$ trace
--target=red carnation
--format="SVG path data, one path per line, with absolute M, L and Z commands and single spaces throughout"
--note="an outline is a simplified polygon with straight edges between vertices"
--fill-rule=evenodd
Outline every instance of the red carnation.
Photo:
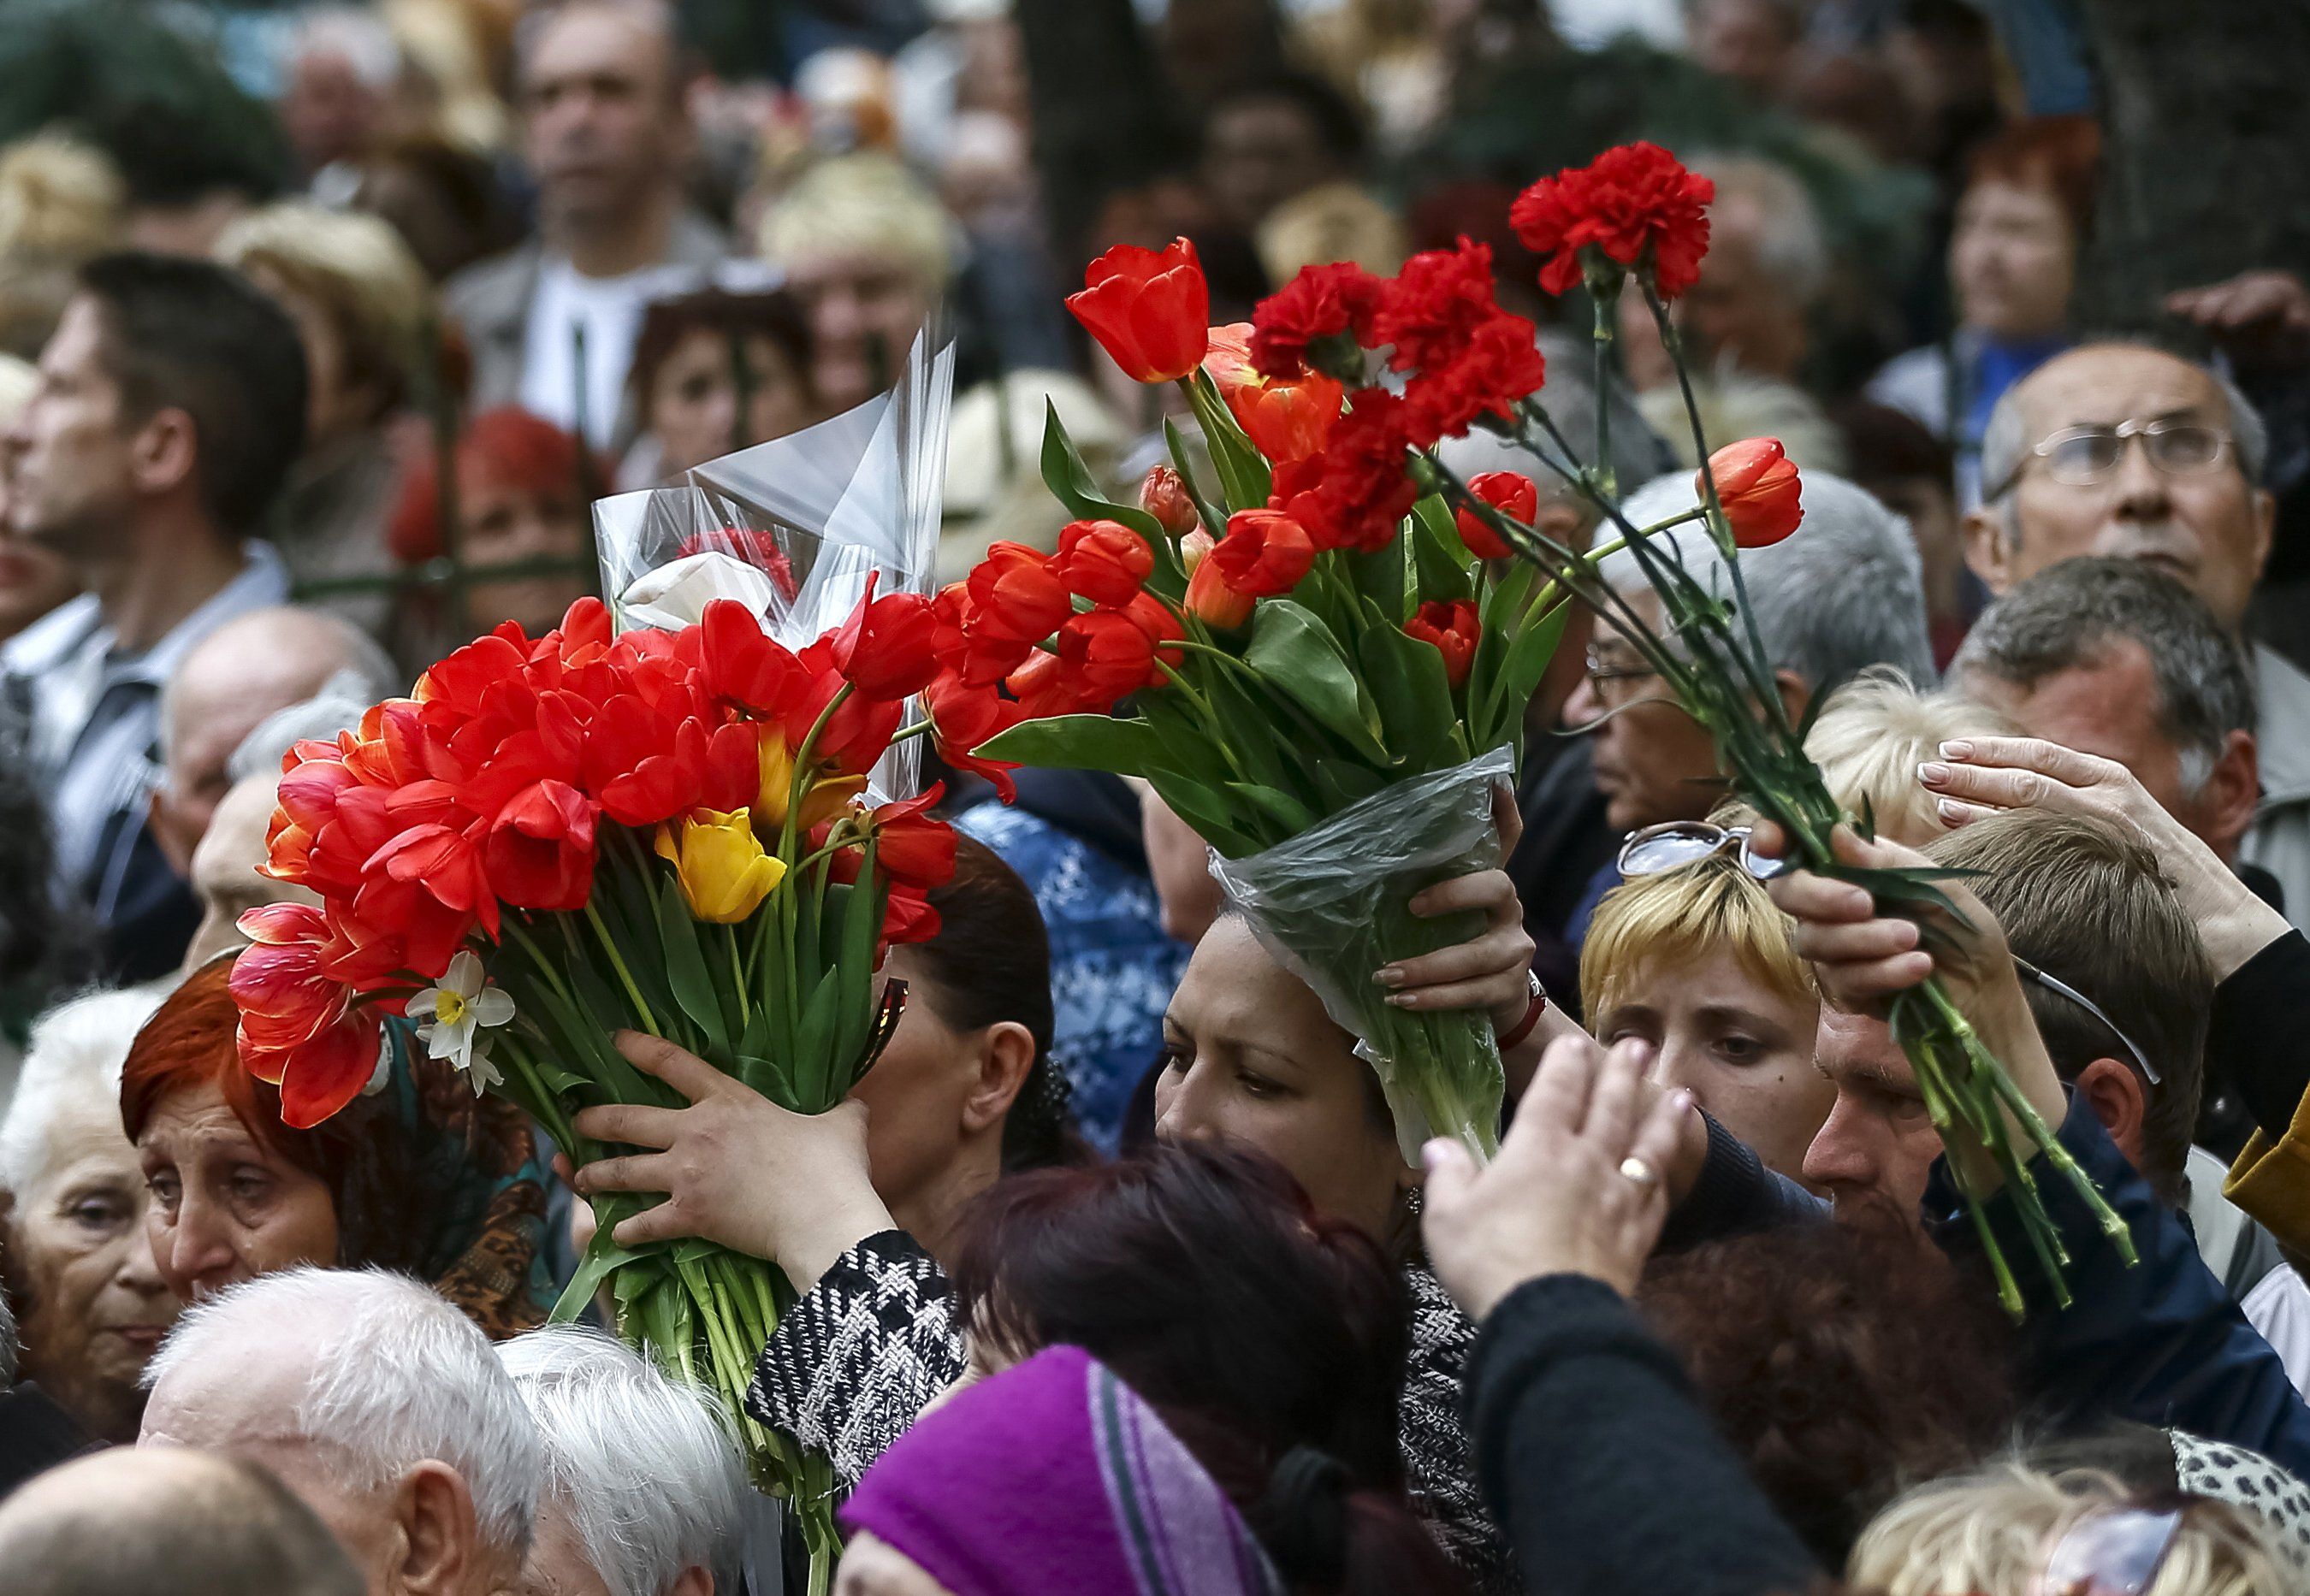
M 1360 377 L 1360 358 L 1350 359 L 1349 344 L 1371 345 L 1371 323 L 1384 283 L 1352 263 L 1309 265 L 1255 308 L 1249 347 L 1251 364 L 1263 375 L 1280 380 L 1296 379 L 1310 368 L 1350 378 Z
M 1583 279 L 1582 253 L 1591 246 L 1622 266 L 1641 269 L 1648 254 L 1654 288 L 1663 299 L 1672 299 L 1692 287 L 1707 248 L 1710 227 L 1704 208 L 1715 197 L 1713 182 L 1690 173 L 1672 153 L 1652 143 L 1641 142 L 1606 151 L 1587 167 L 1565 169 L 1530 186 L 1511 206 L 1510 221 L 1523 244 L 1546 259 L 1539 282 L 1548 291 L 1564 294 Z
M 1385 547 L 1396 534 L 1401 518 L 1409 512 L 1419 493 L 1408 472 L 1407 450 L 1413 445 L 1417 421 L 1403 399 L 1375 386 L 1352 395 L 1350 409 L 1333 428 L 1320 460 L 1277 475 L 1272 504 L 1298 519 L 1317 548 L 1346 547 L 1367 552 Z
M 1537 487 L 1530 477 L 1515 472 L 1493 472 L 1478 474 L 1466 483 L 1472 496 L 1525 526 L 1532 525 L 1537 512 Z M 1508 559 L 1514 552 L 1485 519 L 1468 508 L 1458 509 L 1455 518 L 1462 541 L 1472 554 L 1486 559 Z

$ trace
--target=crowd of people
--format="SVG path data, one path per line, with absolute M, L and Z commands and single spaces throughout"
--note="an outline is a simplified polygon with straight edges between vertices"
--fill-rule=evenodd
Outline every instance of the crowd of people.
M 2090 291 L 2110 146 L 2157 134 L 2100 116 L 2071 9 L 1940 0 L 795 0 L 21 1 L 0 32 L 0 1588 L 33 1596 L 265 1591 L 307 1596 L 711 1596 L 807 1589 L 798 1538 L 745 1473 L 730 1415 L 603 1328 L 549 1323 L 609 1196 L 626 1246 L 699 1238 L 775 1263 L 795 1294 L 755 1362 L 748 1413 L 825 1461 L 845 1534 L 840 1596 L 1114 1592 L 2280 1596 L 2310 1579 L 2310 620 L 2295 584 L 2310 528 L 2310 261 L 2253 260 L 2135 304 Z M 889 953 L 913 1001 L 849 1103 L 798 1116 L 657 1037 L 617 1045 L 689 1107 L 589 1109 L 577 1132 L 627 1150 L 575 1168 L 395 1024 L 365 1093 L 310 1128 L 241 1063 L 229 975 L 245 910 L 309 896 L 263 874 L 284 754 L 350 728 L 452 646 L 506 620 L 540 633 L 597 584 L 591 506 L 835 419 L 887 389 L 925 331 L 957 351 L 939 580 L 1004 540 L 1050 551 L 1069 518 L 1038 468 L 1050 414 L 1116 503 L 1169 457 L 1163 408 L 1065 317 L 1078 266 L 1111 245 L 1194 240 L 1223 323 L 1315 263 L 1388 271 L 1464 233 L 1491 245 L 1500 300 L 1537 320 L 1562 441 L 1618 479 L 1635 525 L 1678 520 L 1698 498 L 1676 363 L 1632 294 L 1602 361 L 1500 219 L 1524 181 L 1645 136 L 1712 180 L 1711 248 L 1674 327 L 1711 440 L 1776 437 L 1802 470 L 1803 525 L 1740 562 L 1770 682 L 1854 825 L 1837 844 L 1853 866 L 1932 870 L 1952 906 L 1894 915 L 1856 886 L 1786 867 L 1779 828 L 1736 801 L 1712 742 L 1623 636 L 1574 612 L 1529 711 L 1522 770 L 1495 804 L 1503 864 L 1430 886 L 1413 912 L 1466 916 L 1470 940 L 1374 973 L 1399 1005 L 1486 1016 L 1510 1081 L 1499 1157 L 1406 1149 L 1356 1040 L 1222 898 L 1200 837 L 1150 793 L 1101 772 L 1021 769 L 1014 802 L 950 773 L 958 856 L 934 939 Z M 1933 973 L 2121 1222 L 2115 1235 L 2058 1176 L 2011 1192 L 1945 1142 L 1886 1005 Z M 1452 471 L 1537 477 L 1533 525 L 1573 543 L 1595 531 L 1588 502 L 1482 430 L 1442 446 Z M 1705 580 L 1724 557 L 1689 520 L 1654 539 Z M 2063 1291 L 2026 1266 L 2037 1206 L 2066 1252 Z M 1642 564 L 1623 551 L 1604 575 L 1646 621 L 1660 619 Z M 2027 1311 L 1999 1309 L 2001 1251 Z

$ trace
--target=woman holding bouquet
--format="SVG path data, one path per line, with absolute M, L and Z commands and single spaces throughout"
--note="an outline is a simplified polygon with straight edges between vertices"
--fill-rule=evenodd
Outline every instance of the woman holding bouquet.
M 699 1235 L 777 1262 L 803 1297 L 762 1353 L 750 1401 L 757 1416 L 826 1451 L 847 1488 L 969 1366 L 943 1269 L 919 1239 L 896 1225 L 868 1161 L 866 1116 L 850 1106 L 815 1119 L 785 1113 L 660 1041 L 626 1037 L 627 1057 L 697 1099 L 693 1110 L 653 1122 L 663 1156 L 602 1160 L 578 1172 L 580 1192 L 670 1193 L 669 1200 L 621 1227 L 620 1240 Z M 1474 1330 L 1415 1260 L 1417 1173 L 1402 1162 L 1376 1078 L 1307 986 L 1272 960 L 1238 920 L 1216 925 L 1199 946 L 1166 1022 L 1174 1058 L 1159 1089 L 1159 1137 L 1171 1142 L 1228 1139 L 1258 1148 L 1285 1167 L 1326 1217 L 1348 1221 L 1380 1243 L 1402 1271 L 1415 1309 L 1399 1419 L 1401 1451 L 1413 1507 L 1476 1589 L 1510 1589 L 1505 1544 L 1479 1502 L 1458 1414 L 1459 1370 Z M 1428 914 L 1481 909 L 1487 927 L 1476 940 L 1398 966 L 1389 982 L 1401 1006 L 1484 1009 L 1500 1029 L 1512 1080 L 1529 1069 L 1555 1028 L 1541 1019 L 1527 975 L 1531 949 L 1512 884 L 1493 870 L 1439 884 L 1415 906 Z M 602 1140 L 636 1141 L 624 1110 L 595 1110 L 580 1129 Z M 774 1184 L 740 1172 L 779 1169 Z

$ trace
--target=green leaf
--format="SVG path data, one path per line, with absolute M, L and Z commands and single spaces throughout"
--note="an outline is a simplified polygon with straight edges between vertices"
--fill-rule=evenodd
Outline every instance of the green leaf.
M 977 750 L 978 756 L 1048 768 L 1101 770 L 1126 776 L 1148 776 L 1161 766 L 1161 747 L 1151 730 L 1141 720 L 1101 715 L 1070 715 L 1025 721 L 991 739 Z
M 1470 687 L 1472 722 L 1480 728 L 1479 747 L 1489 748 L 1513 737 L 1554 655 L 1568 620 L 1570 604 L 1559 602 L 1549 612 L 1520 628 L 1501 655 L 1495 676 L 1481 681 L 1472 673 Z
M 1289 599 L 1263 600 L 1255 610 L 1251 642 L 1244 658 L 1264 680 L 1289 695 L 1325 726 L 1342 735 L 1353 747 L 1384 766 L 1390 759 L 1380 739 L 1380 718 L 1333 633 L 1307 608 Z
M 1314 761 L 1312 767 L 1315 783 L 1325 799 L 1327 812 L 1336 813 L 1385 788 L 1391 779 L 1387 775 L 1366 766 L 1339 759 L 1325 759 Z
M 1151 779 L 1158 796 L 1203 839 L 1228 857 L 1241 857 L 1282 838 L 1282 832 L 1271 838 L 1264 832 L 1245 829 L 1242 811 L 1234 808 L 1214 789 L 1165 775 Z
M 1437 648 L 1386 623 L 1365 628 L 1359 645 L 1364 678 L 1379 709 L 1388 745 L 1401 751 L 1411 769 L 1441 768 L 1457 716 L 1442 655 Z
M 1229 782 L 1226 790 L 1256 807 L 1279 823 L 1286 835 L 1295 835 L 1312 827 L 1319 818 L 1295 799 L 1274 788 L 1255 783 Z
M 1116 503 L 1103 497 L 1099 482 L 1083 462 L 1058 415 L 1055 403 L 1048 404 L 1040 462 L 1041 473 L 1047 487 L 1077 519 L 1109 519 L 1122 524 L 1154 543 L 1168 542 L 1159 525 L 1145 510 Z
M 1410 541 L 1416 567 L 1418 593 L 1425 603 L 1472 597 L 1474 561 L 1459 537 L 1452 511 L 1441 497 L 1430 494 L 1413 505 Z
M 1412 613 L 1417 594 L 1411 573 L 1411 551 L 1402 540 L 1392 540 L 1385 547 L 1370 551 L 1342 551 L 1337 557 L 1350 573 L 1354 586 L 1386 620 L 1399 625 Z
M 1219 474 L 1229 509 L 1264 507 L 1272 490 L 1271 469 L 1229 411 L 1210 377 L 1199 369 L 1189 379 L 1190 402 Z
M 721 1003 L 705 959 L 697 925 L 682 898 L 675 878 L 670 872 L 662 881 L 658 895 L 658 928 L 667 976 L 679 1008 L 703 1034 L 708 1060 L 725 1068 L 731 1051 Z
M 1196 474 L 1185 437 L 1173 419 L 1166 417 L 1163 422 L 1163 430 L 1170 459 L 1205 529 L 1216 539 L 1226 535 L 1227 514 L 1223 507 L 1211 500 L 1203 491 Z
M 643 1253 L 620 1245 L 612 1239 L 614 1226 L 604 1223 L 597 1228 L 569 1284 L 549 1315 L 552 1323 L 573 1323 L 590 1304 L 612 1272 L 641 1260 Z

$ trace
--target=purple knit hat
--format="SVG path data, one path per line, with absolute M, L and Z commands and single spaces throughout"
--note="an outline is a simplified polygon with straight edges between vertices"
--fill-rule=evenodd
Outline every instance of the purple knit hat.
M 972 1387 L 923 1418 L 867 1471 L 840 1515 L 847 1531 L 870 1532 L 908 1557 L 956 1596 L 1277 1596 L 1281 1587 L 1233 1505 L 1150 1407 L 1083 1350 L 1060 1346 Z

